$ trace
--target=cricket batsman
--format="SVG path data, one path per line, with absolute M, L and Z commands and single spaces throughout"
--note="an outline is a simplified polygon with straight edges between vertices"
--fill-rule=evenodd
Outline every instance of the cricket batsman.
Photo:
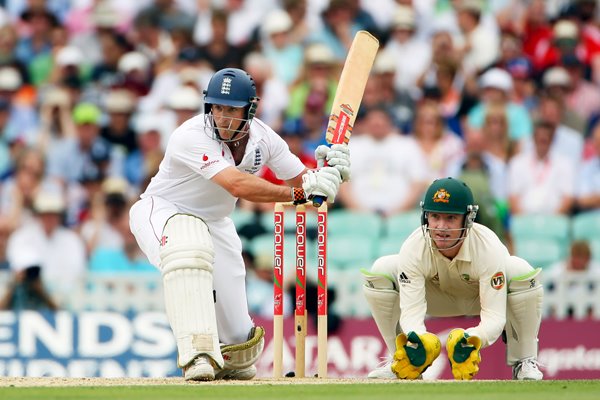
M 474 222 L 478 209 L 469 186 L 457 179 L 446 178 L 434 181 L 429 187 L 422 202 L 422 226 L 411 234 L 401 247 L 399 254 L 382 257 L 375 261 L 370 271 L 363 270 L 365 283 L 363 289 L 375 321 L 393 359 L 370 373 L 369 378 L 418 379 L 440 354 L 441 344 L 437 336 L 427 331 L 424 320 L 426 315 L 441 317 L 480 315 L 480 324 L 472 327 L 457 327 L 451 331 L 445 344 L 453 375 L 456 380 L 470 380 L 478 373 L 482 349 L 492 344 L 506 331 L 507 362 L 511 367 L 514 380 L 540 380 L 544 377 L 538 366 L 538 333 L 540 325 L 543 288 L 538 280 L 540 268 L 534 269 L 523 259 L 509 255 L 508 250 L 489 228 Z
M 316 156 L 319 165 L 329 164 L 317 170 L 307 170 L 298 158 L 292 154 L 284 140 L 255 116 L 259 100 L 253 79 L 244 70 L 227 68 L 214 73 L 204 94 L 204 113 L 187 120 L 172 133 L 158 171 L 141 197 L 130 210 L 130 227 L 140 247 L 149 259 L 162 273 L 166 313 L 176 340 L 179 366 L 183 369 L 185 380 L 208 381 L 216 379 L 252 379 L 256 374 L 255 364 L 264 347 L 264 330 L 254 325 L 248 312 L 241 242 L 230 216 L 239 197 L 254 202 L 284 202 L 305 203 L 315 195 L 324 196 L 330 203 L 334 200 L 342 181 L 349 179 L 350 169 L 349 152 L 346 145 L 324 146 L 317 147 Z M 266 165 L 290 186 L 278 186 L 255 176 Z

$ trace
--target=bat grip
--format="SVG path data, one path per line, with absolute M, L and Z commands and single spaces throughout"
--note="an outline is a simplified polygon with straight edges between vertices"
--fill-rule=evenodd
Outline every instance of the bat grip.
M 314 207 L 318 208 L 319 207 L 320 207 L 325 200 L 325 196 L 315 195 L 311 200 Z

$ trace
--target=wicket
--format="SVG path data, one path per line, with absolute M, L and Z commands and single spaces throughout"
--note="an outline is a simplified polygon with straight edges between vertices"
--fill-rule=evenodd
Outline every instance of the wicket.
M 306 289 L 306 209 L 304 205 L 296 205 L 295 209 L 296 221 L 296 291 L 295 308 L 295 341 L 296 345 L 295 358 L 295 377 L 305 377 L 305 343 L 307 331 Z M 274 349 L 273 376 L 277 378 L 283 377 L 283 343 L 284 339 L 283 318 L 284 237 L 284 209 L 290 203 L 276 203 L 274 211 L 274 323 L 273 345 Z M 317 306 L 317 339 L 318 377 L 323 378 L 327 377 L 327 247 L 327 203 L 325 202 L 318 208 L 317 217 L 317 275 L 318 281 Z

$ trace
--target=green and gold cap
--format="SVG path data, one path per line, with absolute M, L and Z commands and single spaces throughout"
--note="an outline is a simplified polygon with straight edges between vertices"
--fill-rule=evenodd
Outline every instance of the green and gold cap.
M 428 188 L 424 197 L 422 205 L 423 211 L 454 214 L 466 214 L 469 210 L 467 206 L 474 205 L 474 198 L 471 189 L 462 181 L 458 179 L 447 177 L 449 178 L 437 179 Z

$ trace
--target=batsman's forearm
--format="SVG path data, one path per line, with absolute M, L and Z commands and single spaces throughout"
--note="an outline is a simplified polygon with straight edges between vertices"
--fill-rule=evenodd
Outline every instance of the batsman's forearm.
M 282 186 L 273 184 L 261 178 L 248 174 L 244 174 L 241 178 L 237 180 L 232 185 L 230 192 L 235 197 L 254 202 L 287 202 L 292 201 L 291 188 L 287 186 Z

